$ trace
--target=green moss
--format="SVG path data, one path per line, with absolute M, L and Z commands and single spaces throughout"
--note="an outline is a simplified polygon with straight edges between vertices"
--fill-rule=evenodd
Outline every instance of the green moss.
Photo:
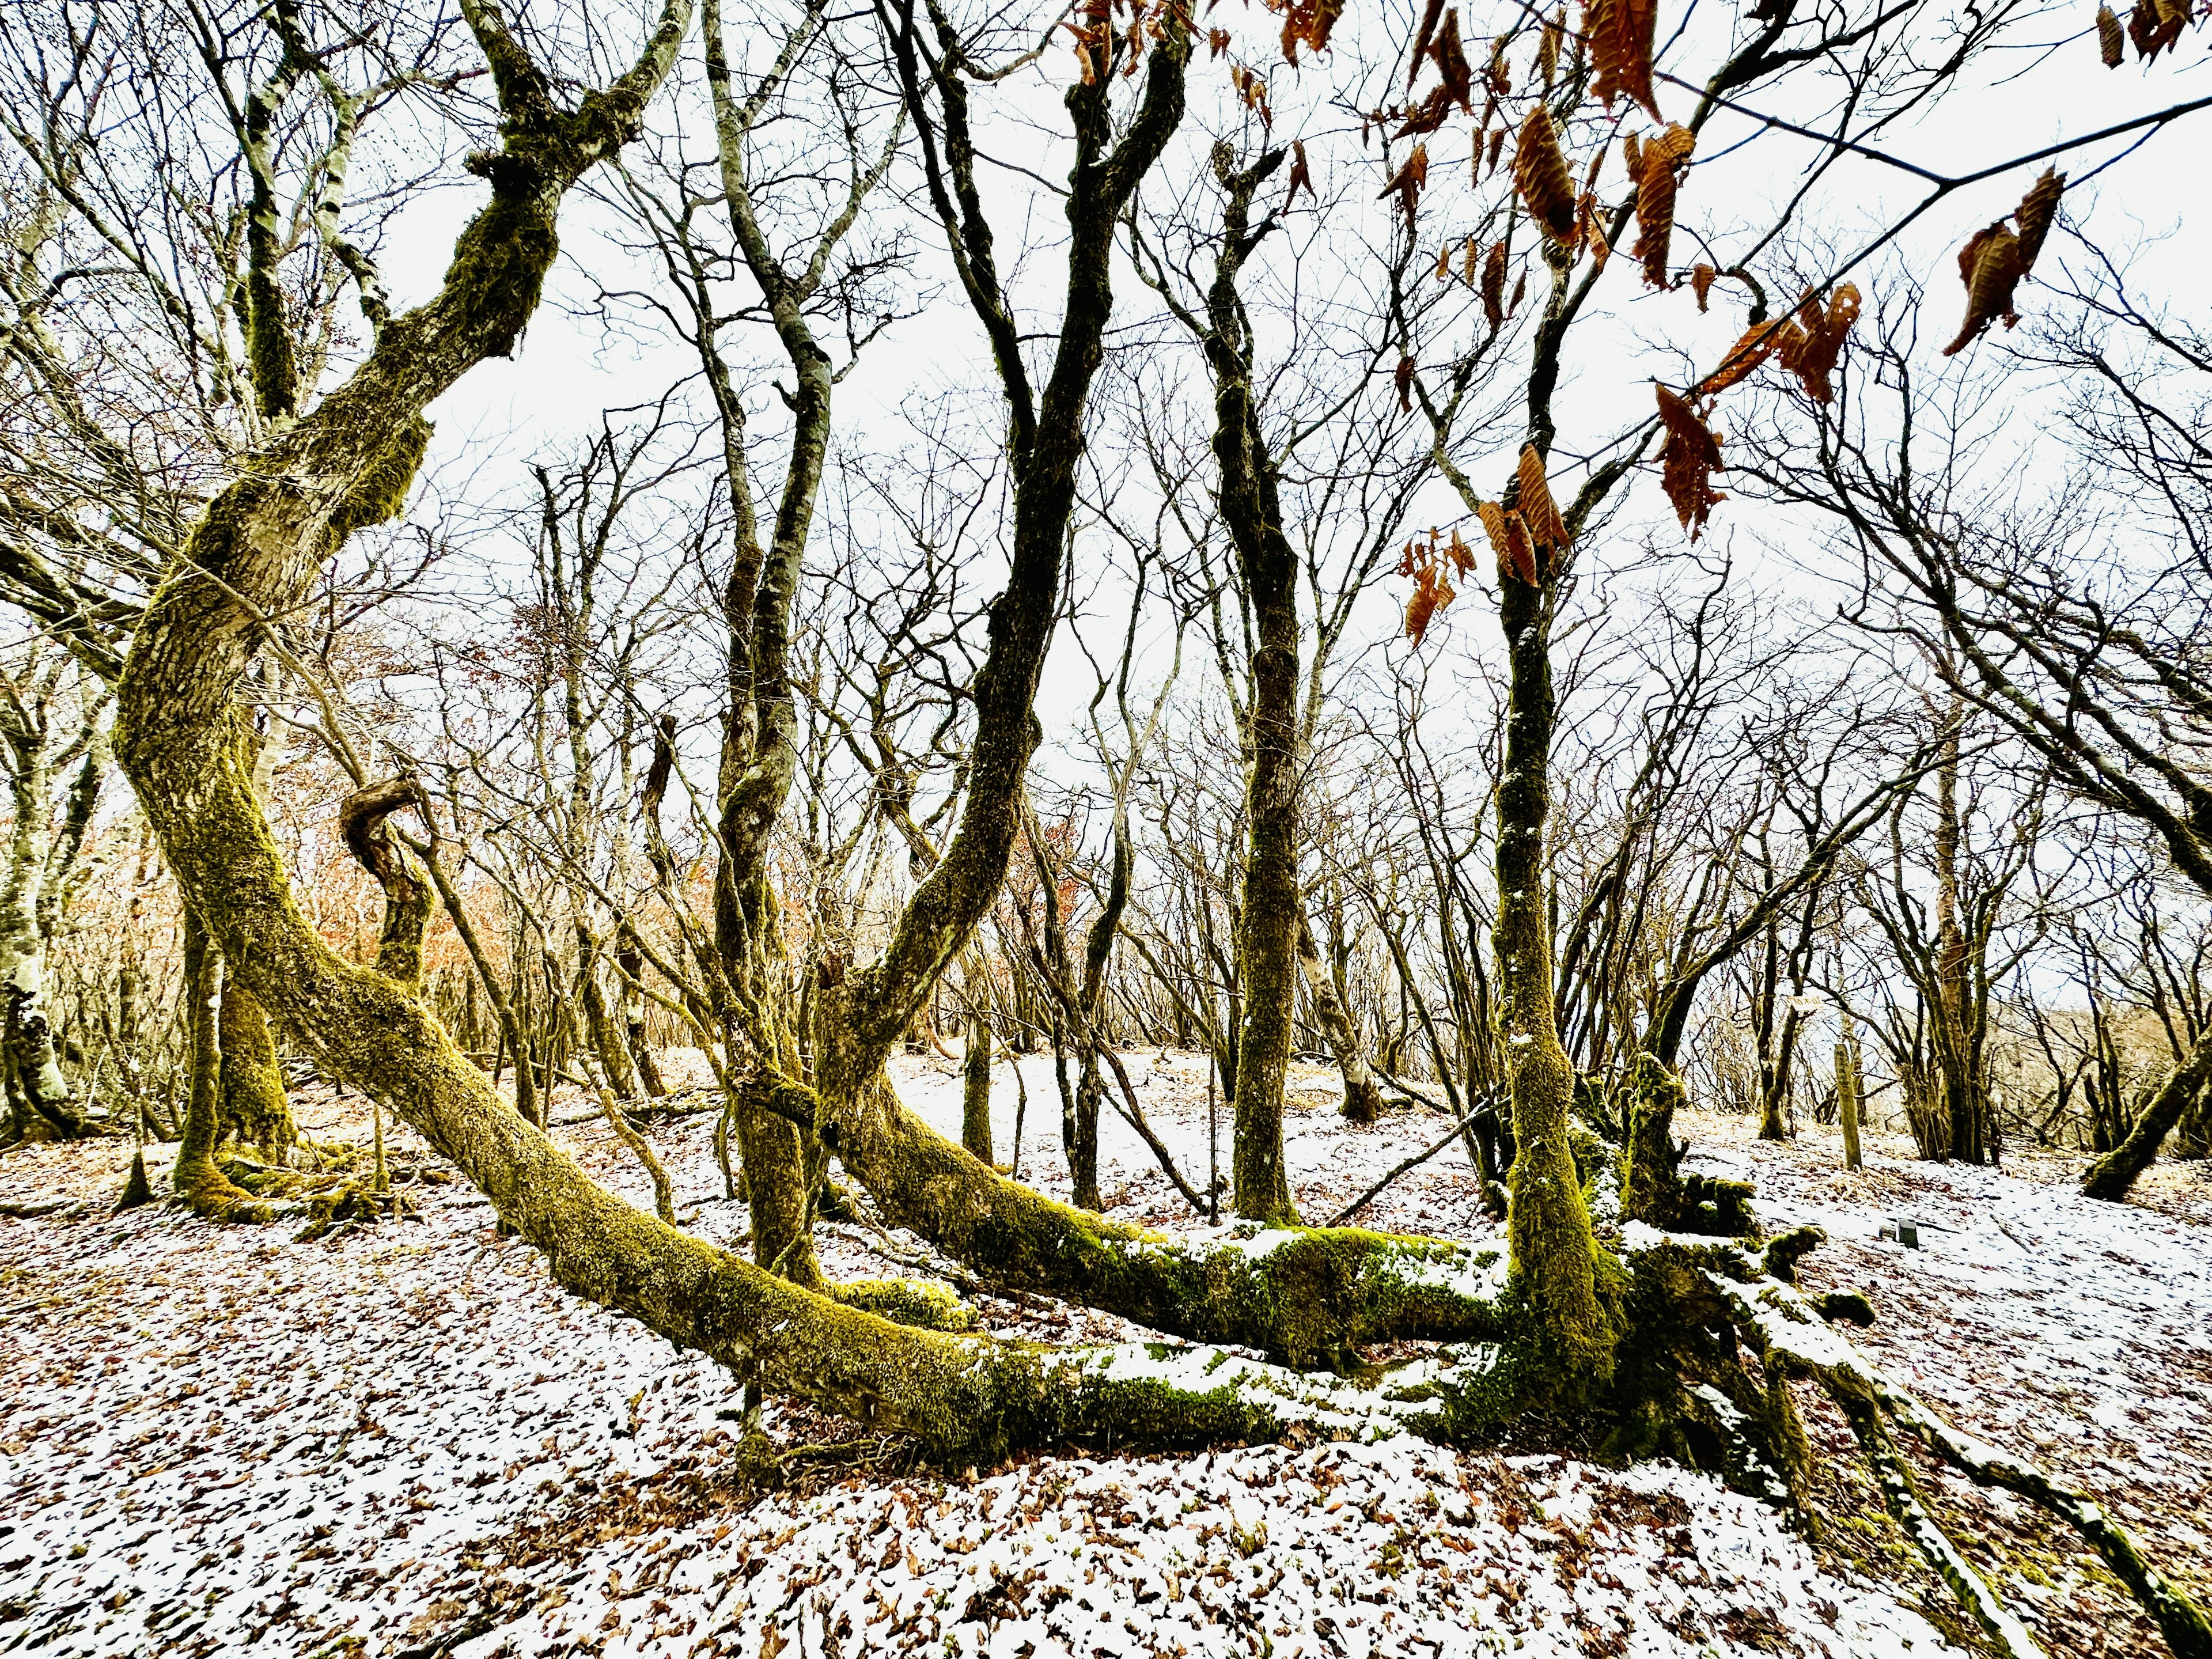
M 961 1300 L 947 1285 L 927 1280 L 888 1279 L 847 1281 L 825 1286 L 826 1295 L 846 1306 L 872 1312 L 902 1325 L 940 1332 L 967 1332 L 977 1328 L 981 1320 L 975 1309 Z

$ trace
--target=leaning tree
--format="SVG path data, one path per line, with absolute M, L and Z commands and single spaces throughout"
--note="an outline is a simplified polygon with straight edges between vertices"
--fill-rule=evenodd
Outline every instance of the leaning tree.
M 2089 1498 L 1951 1429 L 1854 1348 L 1832 1320 L 1866 1313 L 1863 1300 L 1801 1296 L 1794 1271 L 1816 1231 L 1757 1239 L 1741 1204 L 1705 1204 L 1676 1177 L 1666 1127 L 1680 1086 L 1656 1060 L 1641 1060 L 1629 1152 L 1570 1131 L 1573 1077 L 1556 1030 L 1544 860 L 1551 716 L 1549 641 L 1575 547 L 1662 434 L 1667 472 L 1686 521 L 1710 511 L 1717 450 L 1698 405 L 1728 370 L 1660 392 L 1661 422 L 1608 437 L 1565 511 L 1552 505 L 1556 390 L 1573 323 L 1632 210 L 1643 223 L 1646 276 L 1671 286 L 1671 206 L 1699 130 L 1745 98 L 1878 44 L 1909 22 L 1895 9 L 1795 21 L 1788 5 L 1765 5 L 1723 45 L 1691 120 L 1635 144 L 1634 195 L 1610 207 L 1574 190 L 1559 133 L 1581 143 L 1655 100 L 1651 7 L 1599 0 L 1576 30 L 1507 19 L 1486 94 L 1518 115 L 1517 207 L 1492 204 L 1535 246 L 1546 290 L 1528 361 L 1528 433 L 1502 502 L 1468 501 L 1493 531 L 1512 678 L 1500 811 L 1498 953 L 1516 1140 L 1508 1250 L 1341 1228 L 1251 1227 L 1179 1238 L 1054 1203 L 993 1170 L 908 1113 L 884 1080 L 884 1061 L 993 905 L 1018 843 L 1039 675 L 1059 611 L 1091 396 L 1113 314 L 1116 226 L 1141 180 L 1172 151 L 1194 82 L 1194 26 L 1180 9 L 1086 5 L 1065 100 L 1064 295 L 1045 343 L 1009 270 L 981 177 L 975 103 L 1018 65 L 985 61 L 994 40 L 932 0 L 883 0 L 876 14 L 916 152 L 920 190 L 1005 395 L 1009 562 L 970 698 L 970 753 L 957 822 L 871 961 L 822 960 L 812 992 L 811 1072 L 760 1054 L 748 1083 L 757 1102 L 839 1163 L 881 1211 L 996 1285 L 1048 1293 L 1129 1316 L 1176 1343 L 1057 1349 L 890 1322 L 712 1245 L 614 1198 L 490 1088 L 409 984 L 331 951 L 295 902 L 254 781 L 255 733 L 242 699 L 258 659 L 352 533 L 399 514 L 431 437 L 426 408 L 483 361 L 517 351 L 555 260 L 563 198 L 631 139 L 686 41 L 690 0 L 665 0 L 641 46 L 591 52 L 630 66 L 600 87 L 488 0 L 460 0 L 499 104 L 498 138 L 468 162 L 489 189 L 432 298 L 380 319 L 356 368 L 240 454 L 190 526 L 133 633 L 118 683 L 116 751 L 185 896 L 233 974 L 327 1073 L 393 1109 L 480 1188 L 563 1285 L 723 1364 L 744 1382 L 915 1436 L 934 1454 L 970 1456 L 1100 1437 L 1143 1446 L 1323 1432 L 1476 1437 L 1534 1409 L 1577 1413 L 1620 1455 L 1662 1449 L 1805 1499 L 1811 1455 L 1789 1385 L 1809 1380 L 1842 1408 L 1901 1522 L 2002 1644 L 2025 1654 L 2035 1644 L 1936 1526 L 1894 1438 L 1901 1430 L 1979 1480 L 2015 1491 L 2073 1522 L 2186 1655 L 2212 1654 L 2212 1626 Z M 1826 283 L 1778 319 L 1762 309 L 1739 354 L 1781 356 L 1816 397 L 1833 368 L 1851 306 Z M 1845 133 L 1934 94 L 2015 16 L 1976 13 L 1942 54 L 1869 72 L 1883 98 L 1838 106 Z M 1388 119 L 1434 133 L 1473 95 L 1456 20 L 1435 6 L 1415 55 L 1437 65 L 1437 93 Z M 1285 11 L 1283 50 L 1328 62 L 1333 7 Z M 1515 95 L 1504 67 L 1517 33 L 1538 58 L 1537 77 Z M 1592 1202 L 1620 1192 L 1633 1221 L 1598 1236 Z M 1395 181 L 1412 219 L 1425 172 L 1408 156 Z M 1419 1358 L 1376 1364 L 1365 1349 L 1418 1341 Z M 1467 480 L 1439 419 L 1440 460 Z M 1762 292 L 1747 247 L 1735 280 Z

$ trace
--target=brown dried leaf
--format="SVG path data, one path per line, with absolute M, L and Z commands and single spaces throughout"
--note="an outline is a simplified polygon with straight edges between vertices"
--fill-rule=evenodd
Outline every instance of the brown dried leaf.
M 1549 488 L 1544 461 L 1533 445 L 1524 445 L 1516 467 L 1516 507 L 1534 546 L 1547 552 L 1563 551 L 1569 543 L 1566 530 Z
M 1809 396 L 1824 406 L 1833 401 L 1831 376 L 1845 338 L 1860 312 L 1863 299 L 1856 285 L 1846 282 L 1837 288 L 1825 308 L 1808 293 L 1800 304 L 1796 326 L 1783 333 L 1776 353 L 1784 365 L 1796 374 Z
M 1616 94 L 1625 94 L 1646 109 L 1656 121 L 1664 119 L 1657 107 L 1652 83 L 1652 61 L 1656 21 L 1656 0 L 1585 0 L 1583 33 L 1588 40 L 1596 73 L 1593 89 L 1610 111 Z
M 1433 133 L 1443 126 L 1450 112 L 1451 100 L 1448 88 L 1440 85 L 1431 89 L 1422 101 L 1405 111 L 1403 122 L 1393 134 L 1394 138 Z
M 1507 135 L 1505 127 L 1501 125 L 1491 133 L 1488 142 L 1486 176 L 1494 175 L 1499 164 L 1504 143 Z
M 1310 199 L 1318 200 L 1312 182 L 1307 155 L 1302 141 L 1293 141 L 1291 147 L 1292 163 L 1283 210 L 1287 211 L 1300 189 L 1304 188 Z
M 1478 283 L 1480 257 L 1480 243 L 1477 238 L 1471 235 L 1465 240 L 1464 247 L 1462 280 L 1471 289 Z
M 1692 265 L 1691 280 L 1699 311 L 1702 314 L 1708 310 L 1708 296 L 1718 274 L 1715 267 L 1706 263 L 1698 263 Z
M 1505 313 L 1510 317 L 1516 313 L 1526 295 L 1528 279 L 1525 269 L 1519 273 Z
M 2099 8 L 2096 17 L 2101 60 L 2107 69 L 2121 67 L 2124 58 L 2125 34 L 2118 18 L 2108 4 Z
M 1511 75 L 1505 54 L 1512 38 L 1511 32 L 1498 34 L 1493 41 L 1491 54 L 1484 73 L 1484 82 L 1487 93 L 1495 99 L 1509 95 L 1512 88 Z
M 1449 280 L 1452 268 L 1453 245 L 1448 242 L 1441 245 L 1435 265 L 1434 275 L 1436 280 L 1440 283 Z
M 1429 159 L 1425 143 L 1417 143 L 1406 161 L 1386 185 L 1378 199 L 1395 192 L 1400 196 L 1401 207 L 1409 229 L 1414 222 L 1419 195 L 1426 182 Z
M 1576 198 L 1570 173 L 1548 109 L 1540 102 L 1532 108 L 1521 130 L 1514 164 L 1514 177 L 1517 189 L 1529 211 L 1553 241 L 1565 245 L 1571 241 L 1575 229 Z
M 2023 198 L 2014 216 L 2019 228 L 2019 252 L 2021 276 L 2029 274 L 2044 243 L 2064 189 L 2066 177 L 2053 167 L 2047 167 Z
M 1479 501 L 1477 510 L 1491 544 L 1501 580 L 1510 578 L 1534 586 L 1539 581 L 1534 553 L 1527 526 L 1518 513 L 1509 511 L 1496 502 Z
M 1408 356 L 1401 357 L 1395 373 L 1395 384 L 1401 410 L 1410 412 L 1412 406 L 1412 389 L 1416 367 L 1413 358 Z
M 1504 285 L 1508 260 L 1508 245 L 1502 240 L 1491 246 L 1485 259 L 1480 281 L 1480 290 L 1485 317 L 1491 331 L 1494 333 L 1500 328 L 1505 318 L 1504 300 Z
M 1302 43 L 1318 53 L 1328 48 L 1331 33 L 1344 9 L 1344 0 L 1288 0 L 1283 8 L 1285 20 L 1280 43 L 1285 60 L 1295 66 L 1298 62 L 1297 48 Z
M 1801 333 L 1796 324 L 1786 319 L 1753 325 L 1742 335 L 1723 360 L 1719 367 L 1695 388 L 1695 395 L 1711 396 L 1746 379 L 1770 357 L 1789 347 Z
M 1688 402 L 1661 386 L 1656 387 L 1659 412 L 1667 434 L 1662 453 L 1662 489 L 1677 511 L 1679 520 L 1694 543 L 1707 521 L 1713 505 L 1727 497 L 1711 486 L 1711 473 L 1723 469 L 1719 441 Z
M 1417 647 L 1422 641 L 1427 627 L 1437 611 L 1446 607 L 1457 595 L 1439 566 L 1430 564 L 1417 571 L 1415 590 L 1408 601 L 1405 622 L 1406 634 Z
M 1473 70 L 1464 53 L 1460 33 L 1456 8 L 1447 10 L 1443 25 L 1428 52 L 1437 67 L 1443 91 L 1467 113 L 1472 114 Z
M 1426 0 L 1409 59 L 1406 86 L 1407 92 L 1411 90 L 1443 10 L 1444 0 Z
M 1958 258 L 1961 279 L 1968 292 L 1967 313 L 1958 337 L 1944 349 L 1944 356 L 1956 355 L 2002 315 L 2009 325 L 2018 320 L 2013 307 L 2014 290 L 2022 273 L 2018 236 L 2000 220 L 1977 233 L 1962 248 Z
M 1638 234 L 1632 252 L 1642 264 L 1646 283 L 1662 290 L 1669 287 L 1668 260 L 1677 191 L 1674 156 L 1662 142 L 1655 141 L 1641 148 L 1636 205 Z
M 1548 93 L 1555 83 L 1565 29 L 1565 8 L 1563 4 L 1555 16 L 1545 20 L 1538 53 L 1537 70 L 1543 89 Z

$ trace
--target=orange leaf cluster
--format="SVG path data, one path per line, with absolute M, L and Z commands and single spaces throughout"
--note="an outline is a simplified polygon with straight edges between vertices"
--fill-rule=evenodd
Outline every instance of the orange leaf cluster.
M 1516 465 L 1516 509 L 1539 551 L 1563 551 L 1568 544 L 1567 531 L 1549 489 L 1544 461 L 1533 445 L 1524 445 Z
M 1232 64 L 1230 76 L 1231 85 L 1246 107 L 1260 115 L 1264 127 L 1272 128 L 1272 116 L 1266 79 L 1247 65 L 1239 63 Z
M 1279 7 L 1284 17 L 1280 46 L 1286 62 L 1295 66 L 1298 64 L 1297 48 L 1301 44 L 1319 53 L 1328 49 L 1331 33 L 1344 9 L 1344 0 L 1283 0 Z
M 1566 529 L 1550 491 L 1543 459 L 1533 446 L 1524 446 L 1518 459 L 1510 505 L 1488 501 L 1477 502 L 1477 511 L 1495 556 L 1501 580 L 1510 579 L 1534 586 L 1542 582 L 1570 544 Z
M 1531 110 L 1520 131 L 1514 164 L 1515 184 L 1529 211 L 1555 243 L 1568 244 L 1574 239 L 1577 198 L 1548 108 L 1539 101 Z
M 1859 315 L 1863 298 L 1855 284 L 1844 283 L 1834 289 L 1825 307 L 1809 290 L 1801 301 L 1795 316 L 1753 325 L 1737 342 L 1714 373 L 1700 383 L 1696 392 L 1708 398 L 1744 380 L 1771 356 L 1797 376 L 1808 396 L 1824 405 L 1833 401 L 1832 375 L 1846 337 Z
M 2175 46 L 2191 16 L 2191 0 L 2137 0 L 2127 24 L 2127 34 L 2136 46 L 2140 62 L 2149 63 L 2161 52 Z
M 1398 196 L 1409 229 L 1414 222 L 1420 193 L 1426 183 L 1429 160 L 1425 143 L 1416 143 L 1407 158 L 1385 185 L 1378 198 L 1386 198 L 1395 192 Z
M 1406 610 L 1405 631 L 1417 647 L 1436 613 L 1449 605 L 1457 595 L 1449 578 L 1453 573 L 1464 577 L 1474 566 L 1474 553 L 1455 527 L 1447 544 L 1443 541 L 1441 532 L 1435 530 L 1407 544 L 1396 572 L 1413 580 L 1415 585 Z
M 2014 290 L 2031 269 L 2045 240 L 2064 186 L 2064 176 L 2048 167 L 2023 198 L 2013 216 L 2017 231 L 2001 219 L 1976 233 L 1960 251 L 1958 262 L 1961 282 L 1968 292 L 1967 314 L 1958 336 L 1944 349 L 1944 356 L 1956 355 L 2001 317 L 2008 329 L 2019 321 L 2014 305 Z
M 1652 83 L 1652 58 L 1656 36 L 1656 0 L 1585 0 L 1583 33 L 1588 41 L 1596 73 L 1593 89 L 1610 111 L 1616 94 L 1625 94 L 1646 109 L 1656 121 L 1664 120 L 1657 107 Z
M 1637 192 L 1636 204 L 1638 234 L 1632 254 L 1643 265 L 1646 283 L 1662 289 L 1668 288 L 1668 259 L 1678 187 L 1677 169 L 1692 153 L 1696 139 L 1687 130 L 1676 124 L 1646 144 L 1636 145 L 1632 133 L 1626 150 Z
M 1658 409 L 1666 434 L 1661 456 L 1662 466 L 1662 485 L 1692 542 L 1698 538 L 1709 517 L 1712 506 L 1726 497 L 1711 485 L 1711 474 L 1723 469 L 1719 441 L 1692 404 L 1661 386 L 1656 387 Z

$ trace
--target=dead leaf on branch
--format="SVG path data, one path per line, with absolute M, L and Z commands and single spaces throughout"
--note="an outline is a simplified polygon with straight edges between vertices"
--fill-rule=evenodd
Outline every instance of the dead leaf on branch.
M 2096 27 L 2099 37 L 2101 61 L 2107 69 L 2119 68 L 2124 63 L 2126 39 L 2120 20 L 2109 5 L 2100 7 L 2096 15 Z
M 1509 577 L 1534 586 L 1539 580 L 1533 544 L 1526 523 L 1516 511 L 1509 510 L 1498 502 L 1480 501 L 1476 509 L 1491 544 L 1501 580 Z
M 1480 290 L 1485 317 L 1492 333 L 1495 333 L 1505 320 L 1504 285 L 1509 256 L 1507 244 L 1502 240 L 1492 246 L 1485 258 L 1480 282 Z
M 1831 377 L 1845 338 L 1859 314 L 1863 299 L 1855 283 L 1840 283 L 1824 308 L 1809 291 L 1800 304 L 1795 326 L 1785 332 L 1776 352 L 1782 363 L 1797 375 L 1809 397 L 1823 405 L 1832 403 L 1834 396 Z
M 1719 441 L 1692 404 L 1662 385 L 1656 387 L 1658 409 L 1666 434 L 1660 458 L 1662 468 L 1662 485 L 1692 543 L 1699 538 L 1713 505 L 1727 497 L 1712 487 L 1711 474 L 1724 469 Z
M 1554 554 L 1565 551 L 1568 544 L 1568 534 L 1548 485 L 1545 463 L 1533 445 L 1524 445 L 1516 465 L 1516 509 L 1536 550 Z
M 1318 200 L 1313 185 L 1308 159 L 1303 142 L 1294 140 L 1291 146 L 1292 164 L 1283 210 L 1287 212 L 1301 187 L 1304 189 L 1310 199 Z
M 1529 211 L 1554 242 L 1571 245 L 1575 233 L 1577 199 L 1570 173 L 1548 109 L 1540 102 L 1532 108 L 1520 131 L 1514 165 L 1515 185 Z
M 1440 88 L 1467 113 L 1472 115 L 1473 71 L 1463 51 L 1456 8 L 1447 10 L 1440 30 L 1429 49 L 1429 56 L 1435 64 L 1440 77 Z
M 1713 373 L 1700 382 L 1695 392 L 1700 395 L 1710 396 L 1742 381 L 1788 343 L 1790 337 L 1799 332 L 1796 322 L 1784 319 L 1753 325 L 1741 337 Z
M 1412 356 L 1402 356 L 1396 368 L 1394 379 L 1401 411 L 1410 412 L 1412 408 L 1412 388 L 1416 366 Z
M 1698 263 L 1692 266 L 1691 279 L 1699 312 L 1703 313 L 1708 310 L 1708 296 L 1718 273 L 1714 266 L 1706 263 Z
M 2001 318 L 2008 329 L 2018 323 L 2014 295 L 2019 282 L 2027 276 L 2046 236 L 2064 186 L 2064 176 L 2048 167 L 2023 198 L 2014 216 L 2017 231 L 2001 220 L 1981 229 L 1962 246 L 1957 258 L 1960 276 L 1968 295 L 1967 314 L 1958 336 L 1944 349 L 1943 356 L 1956 355 Z
M 1694 150 L 1695 137 L 1680 125 L 1669 126 L 1663 134 L 1630 150 L 1633 178 L 1637 185 L 1636 211 L 1639 232 L 1632 253 L 1643 266 L 1646 283 L 1662 289 L 1669 288 L 1668 261 L 1678 186 L 1677 169 Z
M 1656 26 L 1656 0 L 1585 0 L 1583 33 L 1589 44 L 1595 74 L 1593 89 L 1610 112 L 1616 95 L 1626 95 L 1649 112 L 1656 122 L 1665 119 L 1656 106 L 1652 82 L 1652 60 Z
M 1327 50 L 1333 28 L 1343 12 L 1343 0 L 1290 0 L 1279 7 L 1285 15 L 1280 45 L 1285 60 L 1294 66 L 1298 64 L 1297 47 L 1302 44 L 1317 52 Z
M 1557 78 L 1561 45 L 1565 33 L 1565 16 L 1564 3 L 1553 16 L 1545 20 L 1539 48 L 1536 69 L 1543 90 L 1547 93 L 1553 88 Z
M 1405 161 L 1392 176 L 1376 199 L 1397 194 L 1409 230 L 1414 223 L 1419 196 L 1426 183 L 1429 159 L 1425 143 L 1417 143 Z
M 1463 576 L 1474 568 L 1474 556 L 1455 527 L 1447 545 L 1442 540 L 1440 532 L 1434 530 L 1407 544 L 1398 567 L 1398 574 L 1413 579 L 1415 589 L 1408 599 L 1404 623 L 1407 635 L 1418 647 L 1436 613 L 1449 605 L 1457 595 L 1449 578 L 1452 571 Z
M 1410 93 L 1443 11 L 1443 0 L 1427 0 L 1416 34 L 1408 62 L 1406 88 Z

